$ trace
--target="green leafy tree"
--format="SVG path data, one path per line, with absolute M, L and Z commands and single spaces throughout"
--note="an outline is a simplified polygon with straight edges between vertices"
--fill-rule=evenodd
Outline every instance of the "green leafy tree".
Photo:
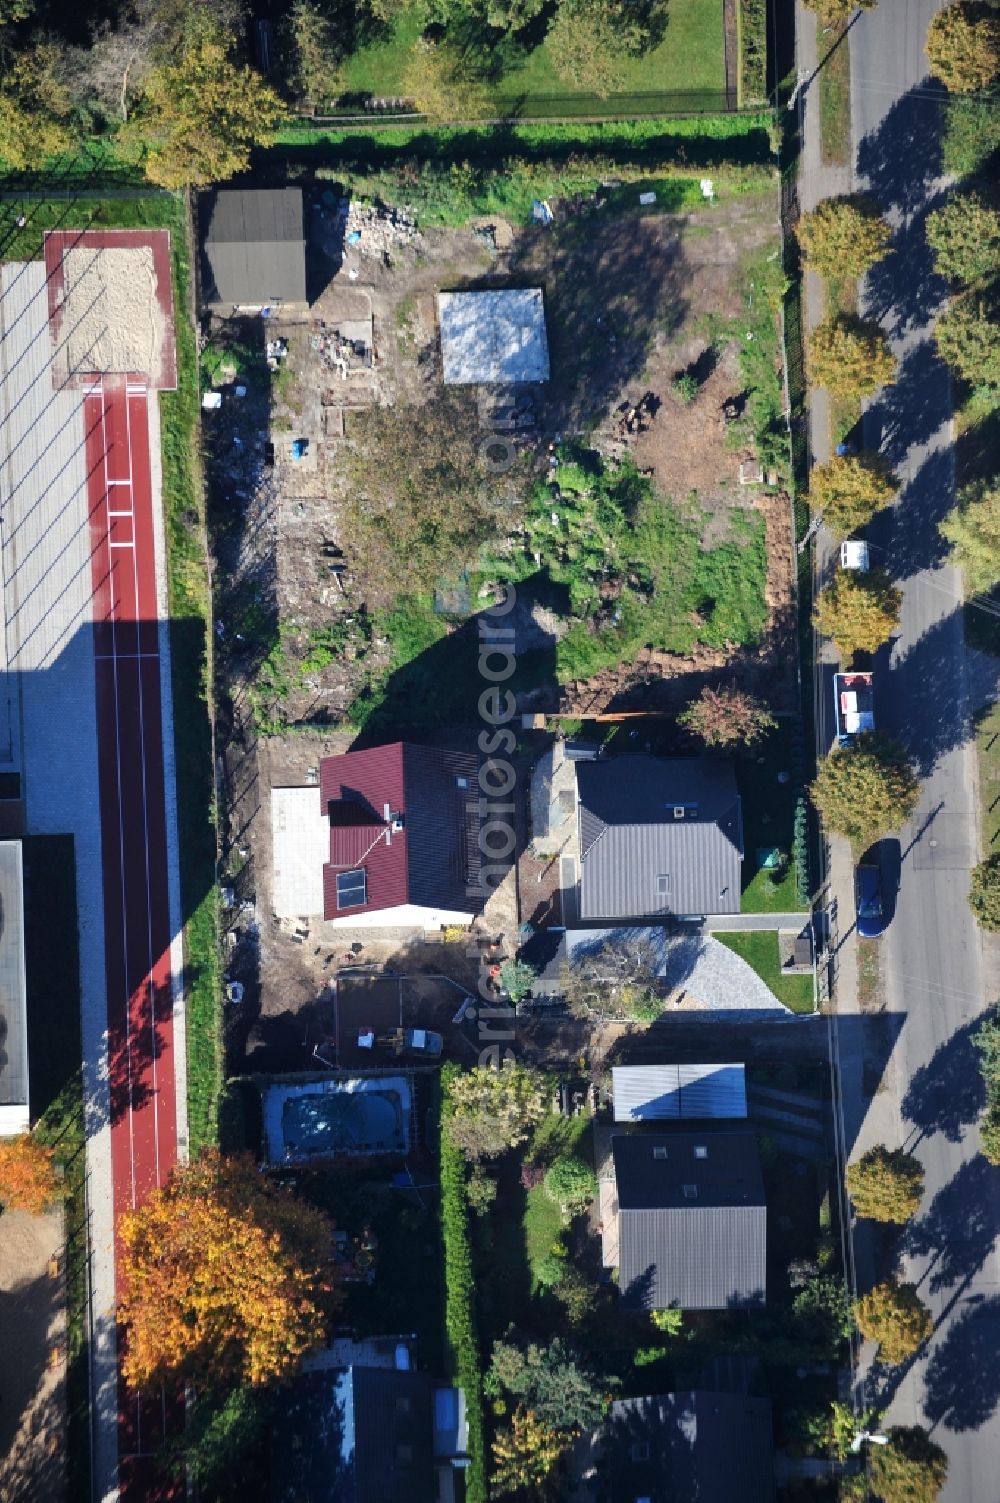
M 849 746 L 836 749 L 822 760 L 810 791 L 812 800 L 830 831 L 846 836 L 857 846 L 865 847 L 876 839 L 898 829 L 913 813 L 919 797 L 919 781 L 906 752 L 900 744 L 883 733 L 870 732 L 857 735 Z
M 625 59 L 642 55 L 657 34 L 662 12 L 660 6 L 631 7 L 618 0 L 562 0 L 547 34 L 547 47 L 558 76 L 572 87 L 594 93 L 600 98 L 606 98 L 623 85 Z
M 762 701 L 734 686 L 715 689 L 706 685 L 698 696 L 677 717 L 678 723 L 695 733 L 709 746 L 738 746 L 751 747 L 758 744 L 778 723 Z
M 536 1071 L 511 1059 L 497 1068 L 477 1067 L 454 1078 L 450 1086 L 451 1113 L 448 1120 L 448 1130 L 453 1142 L 472 1160 L 498 1156 L 526 1141 L 547 1110 L 544 1078 Z
M 564 1263 L 564 1274 L 552 1293 L 563 1308 L 570 1328 L 591 1333 L 593 1320 L 607 1294 L 577 1264 L 566 1259 Z
M 1000 851 L 987 857 L 972 869 L 969 902 L 980 928 L 993 932 L 1000 932 Z
M 842 662 L 849 666 L 857 652 L 873 653 L 886 642 L 898 626 L 903 597 L 884 570 L 861 571 L 840 570 L 818 597 L 812 618 L 819 631 L 834 642 Z
M 593 1169 L 582 1160 L 574 1156 L 565 1156 L 555 1160 L 545 1174 L 544 1187 L 549 1198 L 558 1205 L 573 1213 L 577 1213 L 585 1209 L 596 1193 L 596 1177 Z
M 867 524 L 876 512 L 893 501 L 899 489 L 899 482 L 886 461 L 877 453 L 865 451 L 854 455 L 835 456 L 827 463 L 815 466 L 810 474 L 808 500 L 812 511 L 822 516 L 824 523 L 835 538 L 844 538 Z
M 989 591 L 1000 579 L 1000 483 L 994 480 L 974 482 L 962 489 L 953 508 L 939 525 L 939 529 L 951 546 L 951 562 L 963 570 L 966 592 L 974 594 Z
M 920 1299 L 915 1284 L 890 1281 L 876 1286 L 857 1302 L 855 1313 L 858 1328 L 865 1337 L 878 1343 L 879 1359 L 894 1366 L 912 1355 L 929 1336 L 933 1328 L 933 1320 L 930 1311 Z
M 944 205 L 927 216 L 926 237 L 933 252 L 938 273 L 954 282 L 969 285 L 996 275 L 1000 262 L 1000 212 L 986 205 L 977 193 L 952 193 Z
M 478 1215 L 485 1215 L 496 1200 L 498 1185 L 496 1179 L 486 1174 L 477 1167 L 470 1176 L 467 1185 L 467 1197 L 470 1208 Z
M 980 1125 L 980 1133 L 983 1155 L 991 1165 L 1000 1165 L 1000 1102 L 994 1102 L 988 1109 Z
M 73 140 L 68 124 L 71 108 L 69 95 L 59 76 L 57 50 L 51 43 L 41 42 L 0 63 L 0 160 L 16 170 L 34 167 L 68 149 Z
M 684 1312 L 674 1307 L 650 1311 L 650 1319 L 657 1331 L 670 1336 L 679 1336 L 683 1328 Z
M 470 70 L 469 64 L 463 55 L 445 43 L 419 38 L 412 48 L 403 71 L 401 82 L 402 93 L 413 103 L 415 109 L 433 121 L 478 119 L 487 113 L 488 96 L 481 82 Z
M 893 231 L 874 201 L 865 195 L 850 195 L 823 200 L 816 209 L 801 216 L 796 232 L 807 264 L 823 276 L 860 276 L 887 253 Z
M 942 358 L 971 386 L 1000 390 L 1000 301 L 995 288 L 980 289 L 972 288 L 955 298 L 935 326 L 935 339 Z
M 559 1430 L 588 1430 L 599 1424 L 606 1410 L 608 1393 L 613 1383 L 602 1378 L 569 1343 L 557 1337 L 546 1347 L 534 1343 L 524 1346 L 510 1340 L 494 1343 L 491 1370 L 495 1382 L 515 1398 L 534 1410 L 543 1421 Z
M 919 1206 L 923 1190 L 924 1176 L 923 1168 L 914 1156 L 902 1150 L 890 1150 L 882 1144 L 868 1151 L 861 1159 L 847 1165 L 847 1186 L 857 1215 L 882 1222 L 904 1224 L 914 1216 Z
M 329 16 L 312 0 L 295 0 L 288 14 L 285 41 L 289 84 L 294 94 L 314 103 L 333 101 L 343 88 L 341 66 L 343 48 Z
M 820 323 L 807 339 L 807 356 L 810 378 L 813 383 L 838 396 L 863 398 L 896 379 L 897 364 L 884 333 L 877 323 L 846 314 L 839 314 Z
M 569 1265 L 564 1254 L 550 1251 L 535 1262 L 533 1266 L 533 1272 L 538 1285 L 545 1290 L 556 1291 L 562 1286 L 568 1273 Z
M 920 1427 L 894 1427 L 889 1430 L 889 1444 L 869 1447 L 868 1459 L 870 1488 L 881 1503 L 935 1503 L 946 1480 L 948 1467 L 946 1454 L 931 1439 L 927 1431 Z
M 994 5 L 973 0 L 960 0 L 935 14 L 929 25 L 926 46 L 930 70 L 951 93 L 970 93 L 985 89 L 1000 72 L 1000 15 Z
M 538 974 L 534 967 L 522 960 L 511 958 L 503 962 L 500 969 L 500 983 L 514 1003 L 520 1002 L 530 992 Z
M 284 112 L 280 98 L 255 70 L 235 61 L 233 38 L 200 13 L 191 20 L 180 56 L 152 69 L 146 79 L 139 107 L 119 133 L 119 142 L 140 157 L 148 180 L 164 188 L 202 186 L 228 178 L 248 168 L 252 146 L 267 143 Z
M 793 1302 L 793 1312 L 798 1330 L 803 1340 L 824 1356 L 835 1356 L 853 1329 L 853 1318 L 843 1278 L 832 1275 L 813 1277 L 796 1293 Z
M 1000 1093 L 1000 1008 L 994 1007 L 982 1023 L 976 1033 L 972 1035 L 972 1040 L 980 1055 L 980 1068 L 990 1093 Z

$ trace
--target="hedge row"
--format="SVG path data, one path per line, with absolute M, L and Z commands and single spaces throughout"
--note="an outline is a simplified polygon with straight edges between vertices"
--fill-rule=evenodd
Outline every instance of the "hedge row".
M 465 1391 L 471 1463 L 465 1474 L 467 1503 L 487 1503 L 482 1400 L 482 1375 L 476 1315 L 476 1300 L 468 1206 L 466 1162 L 461 1152 L 453 1145 L 446 1126 L 453 1111 L 449 1085 L 460 1072 L 456 1065 L 447 1065 L 441 1071 L 442 1097 L 440 1147 L 441 1210 L 445 1284 L 445 1325 L 448 1360 L 451 1372 Z
M 767 83 L 767 52 L 766 33 L 767 11 L 766 0 L 739 0 L 740 44 L 739 51 L 740 105 L 757 103 L 766 99 Z

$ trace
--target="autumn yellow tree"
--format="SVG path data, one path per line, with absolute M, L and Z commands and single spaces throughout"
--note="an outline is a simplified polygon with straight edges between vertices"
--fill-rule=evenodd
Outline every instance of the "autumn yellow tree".
M 867 732 L 856 736 L 849 746 L 836 749 L 821 760 L 809 793 L 828 830 L 848 837 L 859 849 L 899 828 L 912 815 L 919 797 L 919 781 L 905 749 L 897 741 L 881 732 Z
M 37 166 L 68 148 L 73 138 L 67 124 L 71 111 L 71 104 L 68 92 L 58 76 L 56 49 L 45 41 L 30 48 L 0 59 L 0 160 L 18 170 Z
M 821 514 L 824 523 L 836 538 L 844 538 L 868 523 L 876 512 L 893 501 L 899 489 L 899 482 L 884 459 L 876 453 L 866 451 L 858 454 L 835 456 L 828 463 L 814 466 L 809 479 L 808 503 L 813 512 Z
M 928 27 L 926 47 L 931 72 L 952 92 L 969 93 L 986 88 L 1000 71 L 1000 14 L 995 5 L 974 0 L 960 0 L 935 14 Z
M 57 1198 L 58 1190 L 54 1161 L 54 1150 L 27 1132 L 13 1138 L 0 1140 L 0 1204 L 6 1209 L 24 1211 L 34 1215 L 40 1214 Z
M 822 200 L 816 209 L 801 216 L 796 232 L 805 260 L 810 267 L 825 276 L 859 276 L 887 253 L 892 231 L 875 201 L 864 195 L 851 195 Z
M 401 79 L 403 93 L 420 113 L 435 121 L 477 119 L 486 113 L 487 95 L 483 85 L 470 70 L 461 54 L 446 44 L 418 38 L 410 52 Z
M 914 1353 L 929 1336 L 933 1328 L 933 1320 L 930 1311 L 920 1298 L 915 1285 L 890 1281 L 876 1286 L 859 1299 L 855 1308 L 855 1317 L 858 1328 L 866 1338 L 877 1342 L 879 1359 L 894 1366 Z
M 234 60 L 234 38 L 201 15 L 192 21 L 179 56 L 153 69 L 144 83 L 140 106 L 119 132 L 118 142 L 141 158 L 147 178 L 163 188 L 202 186 L 225 179 L 248 168 L 252 146 L 267 142 L 285 110 L 278 96 L 255 70 Z
M 915 1156 L 901 1149 L 890 1150 L 883 1145 L 878 1145 L 847 1166 L 846 1177 L 848 1191 L 857 1215 L 881 1222 L 903 1225 L 915 1216 L 923 1193 L 924 1169 Z
M 836 395 L 862 398 L 872 394 L 880 386 L 890 384 L 895 380 L 897 364 L 883 332 L 877 323 L 846 314 L 839 314 L 820 323 L 808 338 L 807 358 L 811 381 Z
M 125 1377 L 136 1386 L 173 1378 L 263 1384 L 292 1370 L 304 1352 L 321 1340 L 327 1315 L 336 1303 L 329 1262 L 332 1228 L 326 1216 L 262 1174 L 247 1154 L 227 1160 L 212 1152 L 187 1165 L 179 1165 L 164 1188 L 154 1191 L 141 1208 L 123 1215 L 120 1225 L 123 1253 L 119 1315 L 126 1331 Z
M 546 1485 L 559 1458 L 573 1440 L 573 1432 L 561 1431 L 539 1419 L 533 1410 L 519 1406 L 513 1416 L 510 1429 L 499 1433 L 494 1440 L 493 1449 L 494 1469 L 491 1492 L 496 1496 L 522 1492 L 536 1499 L 544 1498 Z
M 845 23 L 849 20 L 855 9 L 869 10 L 875 8 L 877 0 L 804 0 L 808 9 L 818 13 L 822 21 L 830 24 Z
M 899 623 L 902 595 L 884 570 L 859 571 L 840 570 L 818 597 L 813 618 L 818 630 L 833 641 L 843 664 L 850 665 L 857 652 L 873 653 L 887 641 Z

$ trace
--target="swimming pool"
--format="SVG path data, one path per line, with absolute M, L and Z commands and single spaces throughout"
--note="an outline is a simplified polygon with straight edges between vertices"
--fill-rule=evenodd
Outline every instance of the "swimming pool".
M 267 1089 L 264 1102 L 264 1120 L 268 1159 L 271 1164 L 306 1163 L 319 1158 L 408 1152 L 409 1146 L 409 1125 L 412 1100 L 410 1083 L 404 1076 L 392 1077 L 358 1077 L 299 1084 L 274 1084 Z

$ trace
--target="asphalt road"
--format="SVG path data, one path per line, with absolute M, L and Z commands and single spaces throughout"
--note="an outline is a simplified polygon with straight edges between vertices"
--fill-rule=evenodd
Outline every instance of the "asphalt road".
M 1000 977 L 990 966 L 967 904 L 969 868 L 978 858 L 975 756 L 971 743 L 971 712 L 996 688 L 996 661 L 968 654 L 963 641 L 960 579 L 946 563 L 936 523 L 953 502 L 954 480 L 950 377 L 935 355 L 929 331 L 944 291 L 932 269 L 924 238 L 924 218 L 941 193 L 940 91 L 929 81 L 923 45 L 936 0 L 886 0 L 857 18 L 851 32 L 852 108 L 856 186 L 874 193 L 897 225 L 896 251 L 867 281 L 865 309 L 883 322 L 900 363 L 899 380 L 874 403 L 864 420 L 864 445 L 882 449 L 905 484 L 900 502 L 873 538 L 904 590 L 901 632 L 877 670 L 878 723 L 903 739 L 919 762 L 924 784 L 918 814 L 902 835 L 901 884 L 896 914 L 884 941 L 883 963 L 888 1010 L 903 1021 L 886 1081 L 892 1100 L 881 1104 L 882 1120 L 891 1122 L 890 1105 L 898 1114 L 899 1138 L 918 1153 L 927 1173 L 922 1213 L 903 1241 L 903 1264 L 935 1315 L 935 1337 L 905 1373 L 881 1384 L 876 1370 L 869 1383 L 888 1404 L 889 1423 L 924 1424 L 948 1453 L 949 1473 L 942 1503 L 994 1503 L 1000 1496 L 1000 1175 L 977 1154 L 980 1093 L 975 1051 L 968 1038 L 991 993 L 1000 996 Z

